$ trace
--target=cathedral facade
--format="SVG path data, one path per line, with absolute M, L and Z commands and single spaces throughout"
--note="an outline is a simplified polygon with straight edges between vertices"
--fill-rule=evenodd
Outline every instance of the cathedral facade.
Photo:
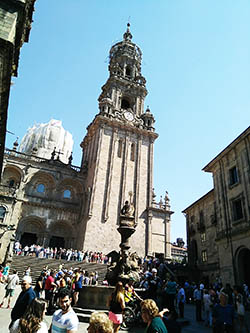
M 65 143 L 71 142 L 69 133 L 63 132 L 62 127 L 53 125 L 31 129 L 24 138 L 18 152 L 16 147 L 5 154 L 2 184 L 6 192 L 15 189 L 13 197 L 1 193 L 0 204 L 3 212 L 2 217 L 6 225 L 11 225 L 22 244 L 34 242 L 44 246 L 71 247 L 77 249 L 100 251 L 107 253 L 112 250 L 119 250 L 120 236 L 118 232 L 121 210 L 126 201 L 133 209 L 133 216 L 137 230 L 131 238 L 131 249 L 141 255 L 160 254 L 169 258 L 171 254 L 170 241 L 170 228 L 171 212 L 167 192 L 163 200 L 156 204 L 153 189 L 153 161 L 154 143 L 158 136 L 155 132 L 154 117 L 149 108 L 144 111 L 144 101 L 147 94 L 146 81 L 141 72 L 141 64 L 142 54 L 140 49 L 132 40 L 129 24 L 122 40 L 111 47 L 109 58 L 109 76 L 99 97 L 99 112 L 89 126 L 81 145 L 83 153 L 81 167 L 72 167 L 71 146 Z M 12 232 L 6 231 L 6 235 Z

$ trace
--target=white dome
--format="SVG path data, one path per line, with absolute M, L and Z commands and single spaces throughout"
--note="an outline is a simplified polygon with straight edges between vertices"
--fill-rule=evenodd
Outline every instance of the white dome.
M 68 164 L 68 159 L 71 154 L 73 146 L 73 139 L 71 134 L 62 127 L 62 121 L 52 119 L 48 123 L 44 124 L 39 124 L 35 125 L 31 128 L 29 128 L 27 132 L 23 138 L 20 145 L 19 151 L 24 153 L 29 154 L 33 153 L 33 148 L 37 148 L 37 156 L 49 159 L 51 158 L 51 154 L 56 147 L 56 151 L 61 153 L 59 159 L 64 163 Z

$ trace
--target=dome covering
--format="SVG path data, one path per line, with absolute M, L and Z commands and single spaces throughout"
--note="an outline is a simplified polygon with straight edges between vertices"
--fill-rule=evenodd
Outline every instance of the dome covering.
M 32 154 L 35 150 L 37 156 L 49 159 L 51 158 L 51 154 L 55 148 L 58 153 L 60 150 L 59 158 L 62 162 L 67 164 L 72 151 L 73 145 L 73 139 L 71 134 L 62 127 L 62 121 L 52 119 L 48 123 L 44 124 L 36 124 L 31 128 L 29 128 L 27 132 L 23 138 L 20 145 L 19 151 L 28 154 Z

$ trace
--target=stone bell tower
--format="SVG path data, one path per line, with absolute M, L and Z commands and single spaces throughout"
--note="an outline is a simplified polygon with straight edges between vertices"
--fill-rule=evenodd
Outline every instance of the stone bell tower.
M 85 249 L 102 251 L 106 253 L 114 249 L 119 249 L 120 237 L 117 231 L 120 219 L 120 212 L 126 200 L 134 207 L 134 219 L 137 226 L 136 231 L 131 238 L 131 250 L 143 255 L 151 251 L 149 243 L 150 236 L 149 219 L 149 208 L 152 202 L 153 162 L 153 149 L 154 141 L 158 136 L 154 131 L 154 118 L 148 107 L 144 112 L 144 101 L 147 94 L 146 81 L 141 72 L 141 65 L 142 53 L 139 47 L 131 41 L 132 37 L 129 23 L 122 40 L 111 47 L 109 58 L 109 77 L 103 87 L 99 99 L 99 112 L 87 129 L 87 134 L 81 144 L 83 151 L 82 167 L 87 168 L 87 172 L 85 192 L 85 206 L 79 231 L 79 246 Z

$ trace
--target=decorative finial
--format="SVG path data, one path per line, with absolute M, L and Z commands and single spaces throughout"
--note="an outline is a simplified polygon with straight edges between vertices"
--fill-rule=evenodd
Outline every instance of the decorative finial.
M 165 208 L 166 210 L 170 210 L 170 201 L 168 193 L 168 191 L 166 191 L 165 194 L 165 199 L 164 197 L 165 204 Z
M 127 23 L 127 30 L 124 34 L 123 37 L 125 42 L 126 41 L 131 41 L 132 37 L 133 37 L 130 31 L 130 23 Z
M 18 141 L 19 137 L 17 137 L 15 142 L 13 144 L 13 150 L 17 150 L 18 145 L 19 147 Z
M 54 147 L 54 149 L 52 153 L 51 154 L 51 160 L 54 160 L 56 153 L 56 147 Z
M 152 188 L 152 203 L 155 203 L 156 193 L 155 195 L 155 190 L 156 189 Z
M 68 160 L 68 164 L 71 165 L 72 164 L 73 156 L 73 152 L 71 152 L 71 154 Z

